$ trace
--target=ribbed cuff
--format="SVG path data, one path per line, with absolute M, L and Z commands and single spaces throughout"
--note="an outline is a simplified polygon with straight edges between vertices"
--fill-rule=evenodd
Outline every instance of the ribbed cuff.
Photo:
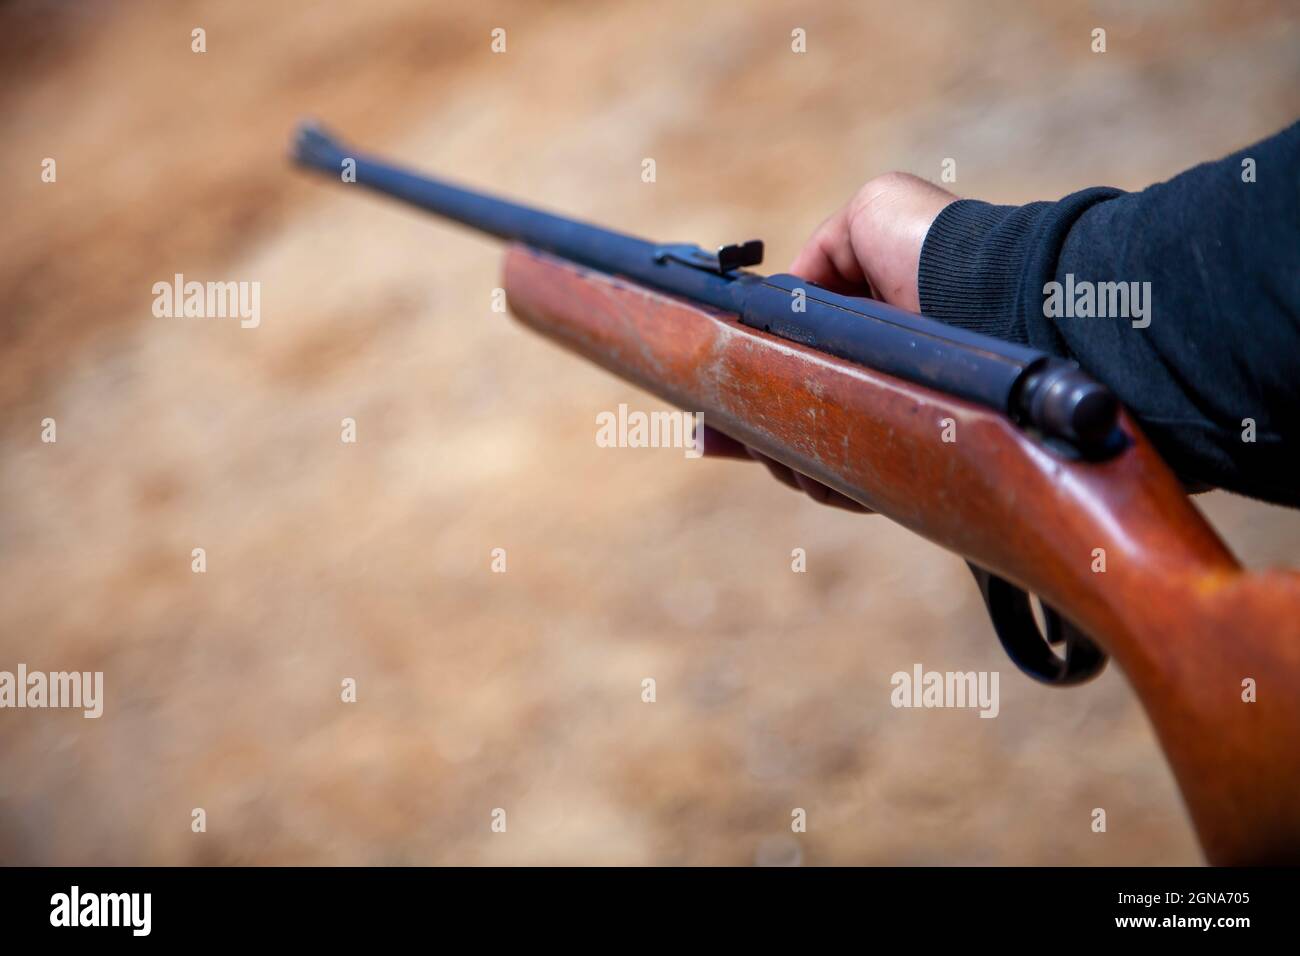
M 958 200 L 945 207 L 931 226 L 921 252 L 918 281 L 922 312 L 935 319 L 980 333 L 1060 354 L 1068 353 L 1054 326 L 1042 317 L 1043 285 L 1054 278 L 1057 260 L 1070 228 L 1088 208 L 1122 193 L 1115 189 L 1098 187 L 1074 193 L 1057 202 L 1035 202 L 1020 206 L 1003 206 L 972 200 Z
M 1018 307 L 1018 292 L 1029 254 L 1031 237 L 1037 224 L 1037 213 L 1051 204 L 1035 203 L 1023 207 L 995 205 L 965 198 L 949 204 L 932 223 L 922 248 L 919 266 L 919 295 L 923 314 L 947 323 L 1013 342 L 1028 344 L 1026 325 Z

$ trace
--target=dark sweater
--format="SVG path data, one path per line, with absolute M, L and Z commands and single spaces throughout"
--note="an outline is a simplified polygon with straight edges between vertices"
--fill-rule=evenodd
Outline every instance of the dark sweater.
M 1299 122 L 1272 137 L 1217 162 L 1204 164 L 1136 193 L 1096 187 L 1053 201 L 1006 207 L 965 199 L 949 205 L 931 227 L 921 253 L 919 283 L 922 311 L 933 318 L 1071 358 L 1114 390 L 1176 472 L 1182 477 L 1277 502 L 1300 506 L 1300 201 L 1300 126 Z M 1242 164 L 1252 159 L 1254 182 Z

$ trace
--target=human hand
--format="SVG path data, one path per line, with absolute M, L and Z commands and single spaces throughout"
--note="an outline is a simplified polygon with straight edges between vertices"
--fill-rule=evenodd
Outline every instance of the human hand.
M 912 312 L 920 312 L 918 277 L 920 255 L 927 233 L 941 210 L 958 198 L 945 190 L 910 174 L 893 172 L 869 180 L 846 204 L 825 220 L 812 234 L 789 268 L 792 273 L 840 294 L 868 296 Z
M 869 180 L 846 204 L 825 220 L 811 235 L 791 265 L 790 272 L 838 294 L 872 297 L 911 312 L 920 312 L 918 280 L 920 253 L 930 227 L 941 211 L 958 197 L 909 173 L 893 172 Z M 870 510 L 837 492 L 705 426 L 703 440 L 704 456 L 760 460 L 778 480 L 823 504 L 865 513 Z

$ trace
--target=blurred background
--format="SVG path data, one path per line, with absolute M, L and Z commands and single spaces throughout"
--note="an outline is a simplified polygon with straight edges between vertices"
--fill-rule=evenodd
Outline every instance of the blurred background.
M 679 451 L 596 448 L 596 413 L 664 406 L 491 312 L 502 252 L 497 244 L 290 168 L 285 145 L 298 118 L 316 115 L 351 141 L 430 171 L 648 237 L 715 244 L 760 235 L 780 270 L 817 223 L 869 176 L 895 168 L 938 179 L 944 158 L 956 159 L 958 193 L 1004 202 L 1050 199 L 1091 184 L 1138 188 L 1271 133 L 1300 115 L 1300 9 L 1292 2 L 844 2 L 464 3 L 376 0 L 361 4 L 8 2 L 0 10 L 5 229 L 0 234 L 0 669 L 103 670 L 106 712 L 0 711 L 0 861 L 12 864 L 1193 864 L 1201 859 L 1172 779 L 1137 703 L 1117 670 L 1082 688 L 1056 692 L 1023 679 L 1002 655 L 962 561 L 883 520 L 820 508 L 746 463 L 686 460 Z M 1216 492 L 1198 502 L 1247 564 L 1296 563 L 1300 515 Z M 1001 714 L 891 708 L 889 676 L 918 662 L 929 669 L 1001 671 Z M 262 325 L 153 317 L 153 282 L 260 281 Z M 1108 832 L 1090 832 L 1092 807 L 1108 810 Z M 343 417 L 357 420 L 357 444 L 339 441 Z M 491 573 L 491 549 L 506 548 L 508 572 Z M 807 550 L 807 574 L 791 573 L 794 547 Z M 57 420 L 57 444 L 39 440 L 45 417 Z M 793 808 L 807 811 L 807 833 L 791 833 Z M 43 158 L 57 159 L 57 182 L 41 182 Z M 507 810 L 507 832 L 490 831 L 493 808 Z M 343 679 L 356 679 L 357 703 L 340 701 Z M 657 182 L 641 182 L 642 159 L 656 159 Z M 206 549 L 207 573 L 190 571 L 195 547 Z M 207 832 L 191 832 L 192 809 L 206 810 Z M 191 52 L 192 29 L 206 30 L 206 53 Z M 791 52 L 793 29 L 806 30 L 807 53 Z M 1096 27 L 1108 31 L 1105 54 L 1091 52 Z M 641 701 L 644 678 L 657 681 L 656 703 Z M 496 27 L 506 30 L 506 53 L 490 51 Z

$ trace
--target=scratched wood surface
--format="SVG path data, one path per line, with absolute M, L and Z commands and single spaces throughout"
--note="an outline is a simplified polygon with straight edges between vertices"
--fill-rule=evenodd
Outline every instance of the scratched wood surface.
M 1101 643 L 1131 680 L 1167 749 L 1211 860 L 1223 863 L 1278 862 L 1300 858 L 1300 577 L 1288 571 L 1245 573 L 1131 420 L 1122 418 L 1129 447 L 1106 462 L 1071 461 L 1048 450 L 991 411 L 746 327 L 730 317 L 516 245 L 506 257 L 504 282 L 513 313 L 529 327 L 688 411 L 703 413 L 705 422 L 1038 594 Z M 1245 678 L 1264 684 L 1264 699 L 1248 702 L 1241 697 Z

